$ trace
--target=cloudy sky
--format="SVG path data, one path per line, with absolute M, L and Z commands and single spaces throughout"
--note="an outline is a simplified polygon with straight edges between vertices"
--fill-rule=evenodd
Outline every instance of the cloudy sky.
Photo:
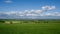
M 56 19 L 60 19 L 60 0 L 0 0 L 0 18 L 28 18 L 37 19 L 35 18 L 39 19 L 41 18 L 44 19 L 48 19 L 46 18 L 51 19 L 52 18 Z

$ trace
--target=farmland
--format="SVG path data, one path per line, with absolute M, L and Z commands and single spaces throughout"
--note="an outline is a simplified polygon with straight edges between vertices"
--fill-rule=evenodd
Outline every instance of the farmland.
M 60 34 L 60 20 L 7 20 L 3 19 L 4 20 L 0 20 L 0 34 Z M 9 23 L 9 24 L 5 22 L 6 21 L 8 21 Z M 17 22 L 18 23 L 14 23 L 13 22 Z M 3 24 L 3 22 L 4 22 L 4 23 Z M 13 23 L 11 23 L 10 22 L 11 22 Z

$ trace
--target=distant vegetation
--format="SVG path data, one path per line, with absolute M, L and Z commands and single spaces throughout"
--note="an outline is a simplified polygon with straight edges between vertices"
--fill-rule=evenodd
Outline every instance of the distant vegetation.
M 13 22 L 18 23 L 60 23 L 60 20 L 59 19 L 53 20 L 55 19 L 49 19 L 51 20 L 47 19 L 46 19 L 34 20 L 20 20 L 8 19 L 0 19 L 0 23 L 6 23 L 6 21 L 10 23 L 11 24 L 15 23 Z
M 1 20 L 0 19 L 0 23 L 5 23 L 5 21 Z

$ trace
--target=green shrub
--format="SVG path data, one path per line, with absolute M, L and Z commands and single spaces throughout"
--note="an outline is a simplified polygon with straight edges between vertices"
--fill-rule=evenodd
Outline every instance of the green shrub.
M 5 21 L 1 20 L 0 19 L 0 23 L 5 23 Z
M 12 20 L 11 22 L 10 20 L 10 24 L 13 24 Z

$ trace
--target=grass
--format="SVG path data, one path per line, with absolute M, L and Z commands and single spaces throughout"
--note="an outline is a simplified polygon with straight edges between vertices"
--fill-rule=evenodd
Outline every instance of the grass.
M 0 34 L 60 34 L 60 23 L 44 23 L 34 24 L 28 23 L 25 23 L 21 24 L 0 24 Z

